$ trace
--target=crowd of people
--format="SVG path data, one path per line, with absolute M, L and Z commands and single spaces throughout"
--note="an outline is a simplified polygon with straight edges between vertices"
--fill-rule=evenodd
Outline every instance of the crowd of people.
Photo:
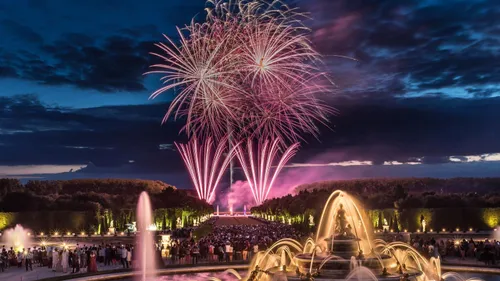
M 69 273 L 92 272 L 97 272 L 99 263 L 105 266 L 121 264 L 125 268 L 131 267 L 134 247 L 131 245 L 120 245 L 106 244 L 88 246 L 86 245 L 81 246 L 77 244 L 76 246 L 68 246 L 64 245 L 59 247 L 51 246 L 41 246 L 41 247 L 14 249 L 12 246 L 9 250 L 3 245 L 0 255 L 0 271 L 3 272 L 12 267 L 21 268 L 25 267 L 26 271 L 32 271 L 34 267 L 46 267 L 55 272 Z
M 184 228 L 169 232 L 171 236 L 169 242 L 159 241 L 156 245 L 155 259 L 158 265 L 171 264 L 189 264 L 242 261 L 250 261 L 255 254 L 266 249 L 279 240 L 285 238 L 290 238 L 300 241 L 305 239 L 307 234 L 298 231 L 292 226 L 276 222 L 264 222 L 252 225 L 216 225 L 216 218 L 205 223 L 211 224 L 211 231 L 202 237 L 193 237 L 195 228 Z M 45 267 L 55 272 L 68 273 L 91 272 L 97 272 L 99 263 L 101 268 L 107 266 L 128 268 L 132 268 L 134 264 L 134 245 L 110 244 L 101 243 L 100 245 L 63 245 L 58 247 L 45 245 L 33 248 L 21 249 L 7 248 L 3 246 L 0 252 L 0 268 L 2 272 L 12 267 L 24 269 L 31 272 L 34 267 Z M 472 239 L 454 240 L 445 238 L 437 239 L 417 236 L 407 242 L 427 257 L 440 257 L 443 261 L 449 257 L 472 258 L 482 261 L 487 265 L 494 264 L 496 260 L 500 259 L 500 242 L 493 240 L 476 241 Z M 399 235 L 392 239 L 403 241 L 403 236 Z
M 195 241 L 192 237 L 192 232 L 187 237 L 178 237 L 173 234 L 173 238 L 164 251 L 164 255 L 168 257 L 168 263 L 173 264 L 182 264 L 189 263 L 196 264 L 201 261 L 208 262 L 231 262 L 236 260 L 241 261 L 249 261 L 255 253 L 266 249 L 278 240 L 285 238 L 299 239 L 302 235 L 291 226 L 279 223 L 272 222 L 264 224 L 254 225 L 216 225 L 212 221 L 213 225 L 213 232 Z
M 500 259 L 500 241 L 492 240 L 487 239 L 483 241 L 476 241 L 472 239 L 453 240 L 451 239 L 438 239 L 430 238 L 426 239 L 417 236 L 410 242 L 412 246 L 427 257 L 440 257 L 443 261 L 448 257 L 458 257 L 463 260 L 468 258 L 472 258 L 483 262 L 487 265 L 495 264 L 496 261 Z

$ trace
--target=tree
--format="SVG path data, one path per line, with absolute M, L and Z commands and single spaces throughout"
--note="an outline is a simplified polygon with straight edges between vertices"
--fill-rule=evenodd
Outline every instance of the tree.
M 1 180 L 0 178 L 0 199 L 4 198 L 8 193 L 14 192 L 18 192 L 22 191 L 22 186 L 21 182 L 17 179 L 6 178 L 2 178 Z
M 397 212 L 394 217 L 394 231 L 396 232 L 400 232 L 398 219 Z
M 403 188 L 404 187 L 400 184 L 398 184 L 394 189 L 394 193 L 395 201 L 399 200 L 400 199 L 404 199 L 408 196 L 408 192 L 407 189 Z
M 163 215 L 162 230 L 165 231 L 167 230 L 167 225 L 166 214 L 164 211 Z
M 378 229 L 383 229 L 383 218 L 381 210 L 379 213 L 378 220 Z

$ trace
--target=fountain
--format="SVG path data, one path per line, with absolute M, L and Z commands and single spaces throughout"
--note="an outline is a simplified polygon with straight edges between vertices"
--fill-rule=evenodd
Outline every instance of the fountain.
M 140 273 L 136 281 L 146 281 L 148 276 L 153 275 L 156 268 L 155 263 L 156 264 L 153 233 L 149 229 L 152 224 L 152 210 L 150 200 L 147 192 L 143 191 L 140 195 L 137 206 L 136 216 L 137 224 L 137 229 L 139 233 L 136 239 L 138 257 L 137 258 L 137 263 L 139 267 Z
M 14 228 L 9 229 L 4 232 L 3 237 L 3 243 L 12 247 L 13 247 L 16 252 L 24 251 L 22 250 L 24 249 L 28 249 L 26 248 L 31 247 L 31 241 L 29 233 L 29 231 L 23 228 L 21 225 L 17 224 Z
M 373 232 L 364 211 L 359 203 L 348 194 L 342 191 L 334 191 L 327 200 L 322 213 L 315 238 L 309 238 L 303 245 L 299 242 L 292 239 L 283 239 L 272 245 L 268 250 L 257 255 L 252 262 L 246 280 L 273 280 L 278 276 L 286 275 L 288 280 L 307 281 L 336 280 L 381 281 L 415 280 L 420 281 L 445 280 L 451 277 L 456 278 L 457 273 L 450 273 L 442 274 L 441 269 L 440 258 L 427 259 L 410 246 L 402 242 L 387 243 L 382 240 L 376 240 L 372 238 Z

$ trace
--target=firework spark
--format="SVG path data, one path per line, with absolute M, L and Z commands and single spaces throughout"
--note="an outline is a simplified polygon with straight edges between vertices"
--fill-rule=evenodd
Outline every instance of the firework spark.
M 234 157 L 238 144 L 235 144 L 231 150 L 226 154 L 227 141 L 220 141 L 214 151 L 214 142 L 212 138 L 209 138 L 204 141 L 199 142 L 197 139 L 192 139 L 186 144 L 181 144 L 175 143 L 187 168 L 198 195 L 199 198 L 208 202 L 212 202 L 214 199 L 214 193 L 218 185 L 225 170 L 228 166 L 232 158 Z
M 273 185 L 280 171 L 285 165 L 295 154 L 299 146 L 299 143 L 295 143 L 290 146 L 279 156 L 278 155 L 280 152 L 279 139 L 260 141 L 258 141 L 256 145 L 252 139 L 248 139 L 244 145 L 239 145 L 236 149 L 236 155 L 241 165 L 257 205 L 261 204 L 266 200 Z M 255 145 L 257 148 L 256 152 L 254 149 Z

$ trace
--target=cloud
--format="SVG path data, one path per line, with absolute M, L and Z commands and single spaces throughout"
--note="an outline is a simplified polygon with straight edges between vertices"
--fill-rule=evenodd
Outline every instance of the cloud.
M 500 35 L 495 23 L 499 23 L 500 12 L 491 1 L 457 1 L 449 2 L 408 0 L 375 2 L 367 0 L 355 1 L 344 0 L 338 1 L 316 0 L 305 2 L 315 20 L 310 23 L 314 31 L 313 40 L 323 54 L 332 55 L 345 55 L 360 59 L 355 63 L 333 58 L 329 60 L 329 65 L 337 82 L 342 86 L 345 95 L 355 95 L 361 98 L 377 98 L 381 96 L 412 97 L 433 95 L 444 98 L 454 97 L 471 98 L 495 97 L 500 95 L 500 67 L 497 62 L 500 58 Z M 467 88 L 469 93 L 457 91 L 462 88 Z
M 56 105 L 47 105 L 40 102 L 35 94 L 0 98 L 0 142 L 1 164 L 68 164 L 93 162 L 97 165 L 119 166 L 133 159 L 136 170 L 149 171 L 183 170 L 177 151 L 170 149 L 173 141 L 182 141 L 184 136 L 178 134 L 182 123 L 171 123 L 161 126 L 160 121 L 167 104 L 158 104 L 127 106 L 113 106 L 82 109 L 61 108 Z M 439 98 L 420 98 L 388 103 L 358 104 L 349 100 L 338 105 L 342 114 L 331 122 L 335 123 L 334 132 L 323 128 L 320 141 L 309 138 L 293 159 L 293 163 L 308 163 L 313 157 L 318 164 L 337 163 L 344 165 L 369 162 L 379 166 L 386 161 L 434 163 L 448 163 L 452 155 L 479 155 L 500 152 L 500 145 L 497 141 L 500 130 L 500 124 L 491 120 L 500 120 L 500 98 L 468 101 L 450 100 L 443 104 Z
M 0 20 L 0 31 L 2 34 L 2 41 L 20 41 L 24 43 L 31 43 L 40 44 L 44 42 L 42 36 L 34 31 L 29 27 L 11 20 Z
M 15 53 L 0 50 L 0 77 L 15 77 L 47 85 L 70 85 L 82 89 L 96 90 L 102 92 L 115 92 L 119 91 L 136 92 L 146 92 L 143 79 L 143 74 L 147 69 L 150 57 L 144 45 L 153 45 L 152 42 L 137 41 L 129 37 L 121 36 L 111 36 L 102 40 L 95 40 L 84 34 L 69 33 L 62 35 L 61 39 L 54 42 L 44 44 L 41 51 L 26 51 Z
M 183 138 L 177 136 L 181 126 L 177 124 L 160 125 L 160 121 L 165 105 L 134 106 L 112 107 L 100 110 L 101 114 L 94 114 L 100 109 L 83 109 L 75 110 L 53 106 L 49 106 L 40 102 L 35 94 L 0 98 L 0 144 L 0 165 L 52 164 L 56 165 L 93 162 L 101 166 L 119 166 L 134 158 L 133 165 L 137 171 L 165 171 L 182 169 L 179 158 L 176 152 L 169 149 L 164 150 L 160 149 L 160 144 L 172 143 Z M 135 119 L 134 116 L 143 116 Z

